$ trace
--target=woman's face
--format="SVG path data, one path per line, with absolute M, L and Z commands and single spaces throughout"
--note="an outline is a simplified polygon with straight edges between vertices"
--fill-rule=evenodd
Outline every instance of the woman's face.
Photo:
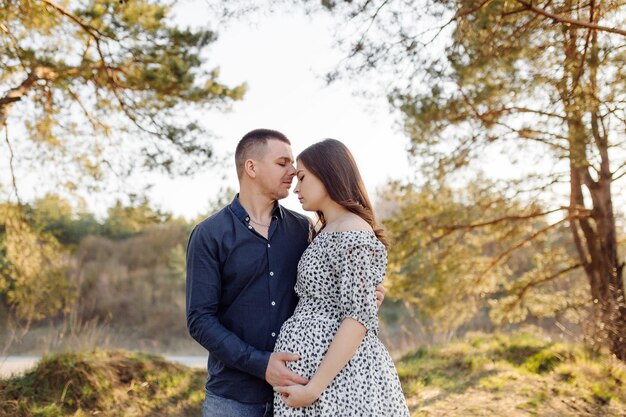
M 298 160 L 296 170 L 297 184 L 293 192 L 298 195 L 299 200 L 304 210 L 311 211 L 321 211 L 324 204 L 330 200 L 327 190 L 319 178 L 312 174 L 300 160 Z

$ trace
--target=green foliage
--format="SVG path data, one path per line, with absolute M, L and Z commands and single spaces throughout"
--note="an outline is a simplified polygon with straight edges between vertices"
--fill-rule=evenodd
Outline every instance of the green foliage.
M 31 207 L 26 208 L 30 213 L 34 225 L 44 232 L 53 235 L 62 245 L 72 247 L 76 246 L 82 238 L 88 235 L 101 234 L 102 225 L 95 219 L 94 215 L 83 210 L 77 213 L 75 211 L 68 200 L 64 199 L 57 195 L 48 194 L 43 197 L 36 200 Z
M 590 353 L 577 345 L 552 342 L 531 330 L 510 335 L 477 333 L 468 335 L 464 340 L 434 347 L 423 347 L 396 362 L 404 392 L 414 415 L 464 417 L 491 415 L 561 415 L 585 417 L 601 416 L 620 417 L 626 410 L 626 369 L 623 364 L 609 356 Z M 0 416 L 25 417 L 74 415 L 135 416 L 174 415 L 184 417 L 197 415 L 203 398 L 204 370 L 193 371 L 167 362 L 156 356 L 116 351 L 95 351 L 87 353 L 66 353 L 46 357 L 31 371 L 22 376 L 0 381 Z M 538 352 L 559 351 L 565 358 L 549 372 L 536 373 L 526 369 Z M 522 353 L 527 346 L 534 349 Z
M 219 68 L 208 68 L 205 58 L 207 49 L 217 37 L 214 32 L 204 29 L 191 30 L 174 26 L 171 14 L 174 3 L 151 0 L 25 1 L 7 0 L 0 4 L 1 37 L 0 46 L 0 126 L 26 128 L 24 147 L 35 161 L 53 165 L 56 172 L 62 171 L 67 186 L 88 185 L 88 178 L 80 178 L 83 173 L 96 180 L 91 183 L 93 187 L 111 171 L 121 177 L 138 168 L 158 169 L 171 173 L 190 173 L 212 161 L 211 139 L 197 120 L 187 115 L 213 108 L 226 110 L 229 103 L 241 99 L 245 91 L 245 85 L 228 86 L 220 81 Z
M 621 391 L 623 388 L 626 377 L 626 369 L 618 364 L 610 361 L 599 361 L 598 355 L 593 355 L 588 357 L 578 358 L 574 364 L 570 361 L 565 361 L 554 368 L 554 372 L 559 378 L 574 387 L 582 387 L 587 391 L 585 395 L 589 400 L 602 404 L 606 404 L 612 400 L 624 401 Z
M 25 324 L 26 328 L 32 323 L 68 310 L 76 295 L 75 290 L 65 275 L 70 267 L 66 252 L 52 235 L 34 228 L 24 218 L 22 208 L 5 204 L 0 207 L 0 225 L 3 230 L 0 246 L 2 257 L 0 261 L 0 293 L 4 295 L 16 318 Z
M 506 334 L 469 333 L 463 340 L 440 346 L 423 347 L 399 360 L 396 364 L 405 394 L 419 415 L 478 416 L 487 412 L 493 415 L 504 415 L 515 410 L 525 410 L 533 415 L 610 416 L 621 416 L 626 410 L 626 389 L 623 384 L 626 368 L 617 360 L 609 356 L 595 354 L 575 344 L 554 342 L 533 331 Z
M 463 320 L 463 316 L 477 310 L 476 296 L 500 293 L 489 303 L 491 317 L 497 322 L 518 321 L 565 312 L 567 318 L 584 324 L 585 332 L 625 361 L 626 311 L 622 260 L 617 250 L 618 205 L 613 201 L 617 181 L 626 175 L 626 160 L 623 150 L 624 122 L 626 115 L 626 53 L 623 30 L 619 30 L 626 11 L 623 2 L 603 1 L 437 0 L 421 3 L 398 1 L 373 2 L 362 0 L 346 2 L 321 2 L 341 19 L 342 32 L 356 33 L 340 44 L 350 46 L 339 72 L 361 79 L 368 70 L 380 77 L 392 107 L 400 112 L 420 179 L 427 187 L 416 186 L 415 193 L 423 192 L 420 204 L 408 191 L 404 198 L 416 201 L 409 213 L 400 213 L 401 224 L 395 230 L 400 240 L 418 242 L 404 246 L 394 261 L 398 275 L 395 285 L 401 292 L 412 285 L 418 290 L 405 294 L 428 310 L 439 311 L 450 300 L 458 300 L 469 310 L 446 308 L 448 321 Z M 484 205 L 476 192 L 465 207 L 455 201 L 442 210 L 436 208 L 451 193 L 438 183 L 467 185 L 466 179 L 493 162 L 501 171 L 493 173 L 506 182 L 502 196 L 514 199 L 514 204 Z M 506 263 L 511 252 L 525 253 L 531 266 L 511 274 Z M 433 229 L 432 216 L 443 232 L 422 238 L 423 230 Z M 486 231 L 463 232 L 465 226 L 484 224 Z M 492 234 L 491 243 L 503 256 L 488 253 L 488 234 Z M 458 226 L 459 232 L 443 237 L 450 224 Z M 450 254 L 439 266 L 433 261 Z M 460 194 L 472 195 L 472 189 Z M 469 283 L 465 277 L 475 275 Z
M 429 323 L 440 331 L 447 328 L 455 329 L 487 311 L 492 322 L 499 324 L 506 322 L 522 322 L 530 318 L 550 317 L 558 313 L 568 312 L 574 322 L 576 307 L 586 302 L 585 282 L 583 276 L 573 274 L 567 281 L 555 283 L 545 277 L 551 272 L 566 267 L 571 259 L 573 249 L 562 242 L 569 232 L 563 228 L 556 228 L 511 252 L 511 247 L 527 240 L 547 225 L 540 218 L 532 219 L 533 214 L 544 211 L 539 205 L 526 206 L 523 202 L 509 197 L 506 186 L 479 177 L 462 188 L 452 188 L 442 182 L 423 186 L 392 184 L 380 195 L 389 202 L 384 223 L 392 241 L 389 254 L 389 281 L 390 296 L 412 304 L 425 324 Z M 506 218 L 521 220 L 506 222 Z
M 43 358 L 34 369 L 22 376 L 0 381 L 0 416 L 24 417 L 39 416 L 91 415 L 96 414 L 104 416 L 137 415 L 176 415 L 181 417 L 194 415 L 201 406 L 204 371 L 193 371 L 179 365 L 172 364 L 157 356 L 117 351 L 96 351 L 89 353 L 65 353 Z
M 148 227 L 164 223 L 171 219 L 171 215 L 155 210 L 151 208 L 148 201 L 144 198 L 138 204 L 124 205 L 118 200 L 115 204 L 107 210 L 107 217 L 102 228 L 103 230 L 102 235 L 113 239 L 123 239 L 137 234 Z
M 5 324 L 13 318 L 27 330 L 30 324 L 46 319 L 58 319 L 61 313 L 68 315 L 71 309 L 79 322 L 115 323 L 125 328 L 136 326 L 144 329 L 136 335 L 152 336 L 160 335 L 164 340 L 173 336 L 186 337 L 184 322 L 184 286 L 185 244 L 191 226 L 182 220 L 173 218 L 168 214 L 153 210 L 145 199 L 135 205 L 125 206 L 119 202 L 109 210 L 107 218 L 101 223 L 97 222 L 92 214 L 74 210 L 68 201 L 57 196 L 47 195 L 30 206 L 16 206 L 6 203 L 1 206 L 0 228 L 0 304 L 3 312 L 0 323 Z M 163 326 L 169 326 L 170 332 L 160 332 Z
M 566 346 L 557 344 L 555 345 L 549 346 L 527 359 L 524 364 L 529 371 L 540 374 L 550 372 L 559 364 L 569 359 L 569 356 L 575 356 Z

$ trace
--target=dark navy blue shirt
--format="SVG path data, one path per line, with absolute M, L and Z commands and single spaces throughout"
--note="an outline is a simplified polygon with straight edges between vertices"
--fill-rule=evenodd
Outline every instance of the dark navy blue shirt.
M 308 244 L 309 222 L 307 217 L 284 208 L 277 203 L 273 211 L 267 240 L 256 232 L 237 196 L 230 205 L 198 224 L 191 233 L 187 250 L 187 276 L 186 287 L 187 325 L 191 336 L 209 351 L 207 389 L 214 394 L 246 403 L 259 403 L 271 401 L 273 397 L 272 387 L 265 381 L 265 371 L 282 323 L 291 316 L 297 303 L 297 296 L 294 291 L 298 261 Z

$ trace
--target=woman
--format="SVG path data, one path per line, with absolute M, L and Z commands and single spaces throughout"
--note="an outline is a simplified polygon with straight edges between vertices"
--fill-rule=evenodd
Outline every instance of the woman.
M 395 368 L 387 351 L 378 338 L 378 321 L 374 287 L 383 281 L 387 264 L 386 242 L 383 232 L 376 223 L 370 202 L 354 159 L 348 149 L 339 140 L 327 139 L 304 150 L 297 158 L 297 184 L 295 191 L 304 209 L 316 212 L 322 227 L 302 256 L 299 264 L 296 288 L 299 299 L 294 315 L 283 324 L 274 350 L 297 353 L 302 359 L 288 364 L 292 370 L 310 380 L 306 385 L 275 387 L 274 417 L 305 416 L 328 417 L 357 416 L 379 416 L 400 417 L 409 415 Z

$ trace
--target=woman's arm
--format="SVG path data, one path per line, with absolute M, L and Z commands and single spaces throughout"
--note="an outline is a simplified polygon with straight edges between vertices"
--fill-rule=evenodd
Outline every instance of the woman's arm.
M 325 356 L 313 377 L 307 385 L 294 385 L 290 386 L 274 387 L 274 390 L 282 394 L 283 399 L 288 406 L 295 407 L 304 407 L 309 405 L 316 401 L 322 393 L 353 356 L 366 334 L 366 327 L 355 319 L 347 317 L 341 323 L 333 339 Z

